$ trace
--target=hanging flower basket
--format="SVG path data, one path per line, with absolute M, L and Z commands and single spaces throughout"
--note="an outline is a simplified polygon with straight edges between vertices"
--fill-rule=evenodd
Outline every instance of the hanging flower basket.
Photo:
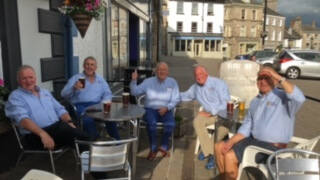
M 84 38 L 84 37 L 89 26 L 92 19 L 92 17 L 88 15 L 84 14 L 76 14 L 71 17 L 73 20 L 77 28 L 80 33 L 82 38 Z
M 81 35 L 82 39 L 84 37 L 92 19 L 93 18 L 97 19 L 95 20 L 100 20 L 104 13 L 106 6 L 107 8 L 107 4 L 106 0 L 64 0 L 63 4 L 60 8 L 59 6 L 59 11 L 65 15 L 67 15 L 72 18 Z

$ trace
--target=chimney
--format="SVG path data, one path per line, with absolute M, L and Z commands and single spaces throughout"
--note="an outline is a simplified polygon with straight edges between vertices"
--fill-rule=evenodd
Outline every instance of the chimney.
M 314 19 L 312 22 L 312 27 L 315 28 L 316 28 L 316 23 Z

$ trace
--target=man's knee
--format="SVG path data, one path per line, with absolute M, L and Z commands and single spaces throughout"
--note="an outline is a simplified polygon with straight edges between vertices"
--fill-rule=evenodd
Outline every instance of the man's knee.
M 233 150 L 229 150 L 229 151 L 225 153 L 225 161 L 233 164 L 237 164 L 238 162 L 238 160 L 236 156 L 234 151 Z

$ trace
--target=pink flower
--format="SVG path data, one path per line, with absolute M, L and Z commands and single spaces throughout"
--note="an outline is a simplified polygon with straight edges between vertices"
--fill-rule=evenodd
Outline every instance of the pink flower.
M 0 86 L 4 86 L 4 82 L 1 78 L 0 81 Z
M 100 0 L 95 0 L 95 5 L 97 8 L 100 4 Z

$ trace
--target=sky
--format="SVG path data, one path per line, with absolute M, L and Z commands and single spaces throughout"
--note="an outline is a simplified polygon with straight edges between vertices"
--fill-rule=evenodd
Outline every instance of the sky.
M 286 23 L 287 27 L 290 24 L 291 20 L 297 17 L 297 16 L 301 16 L 303 25 L 311 24 L 312 20 L 316 20 L 316 25 L 319 29 L 320 27 L 320 0 L 278 0 L 278 12 L 286 17 Z

